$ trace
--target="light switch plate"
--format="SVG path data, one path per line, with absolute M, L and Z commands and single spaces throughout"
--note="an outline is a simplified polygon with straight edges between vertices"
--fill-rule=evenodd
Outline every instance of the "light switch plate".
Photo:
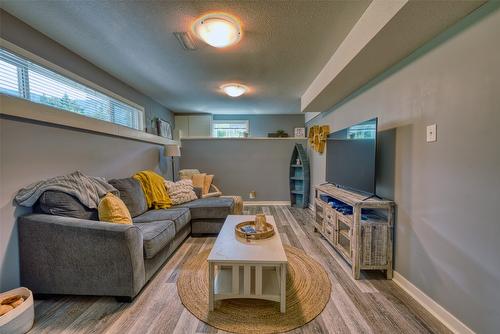
M 427 142 L 436 142 L 437 140 L 437 136 L 436 132 L 437 128 L 436 129 L 436 124 L 432 124 L 432 125 L 427 126 L 426 131 L 426 138 Z

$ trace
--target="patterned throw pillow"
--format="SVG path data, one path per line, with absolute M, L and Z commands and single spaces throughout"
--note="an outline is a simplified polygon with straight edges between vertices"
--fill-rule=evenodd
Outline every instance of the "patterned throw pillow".
M 171 181 L 165 180 L 165 185 L 167 189 L 168 194 L 171 200 L 173 205 L 177 205 L 197 199 L 196 194 L 193 189 L 193 184 L 192 180 L 185 179 L 177 182 L 173 182 Z

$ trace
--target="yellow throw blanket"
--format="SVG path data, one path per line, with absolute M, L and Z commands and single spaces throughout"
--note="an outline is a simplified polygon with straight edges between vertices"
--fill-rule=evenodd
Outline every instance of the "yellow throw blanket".
M 172 206 L 171 200 L 164 184 L 165 181 L 163 177 L 159 175 L 152 171 L 140 171 L 133 176 L 133 178 L 139 181 L 145 194 L 147 204 L 149 208 L 157 209 L 161 209 L 168 208 Z

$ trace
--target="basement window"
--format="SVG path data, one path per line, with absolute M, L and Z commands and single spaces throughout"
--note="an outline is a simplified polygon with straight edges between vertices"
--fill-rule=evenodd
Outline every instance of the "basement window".
M 4 48 L 0 48 L 0 93 L 14 96 L 74 113 L 139 130 L 143 130 L 143 108 L 116 96 L 114 97 L 103 89 L 97 90 L 58 73 L 48 68 L 33 62 L 29 59 L 18 55 Z
M 249 120 L 212 120 L 212 136 L 219 138 L 236 138 L 247 137 L 244 135 L 249 133 Z

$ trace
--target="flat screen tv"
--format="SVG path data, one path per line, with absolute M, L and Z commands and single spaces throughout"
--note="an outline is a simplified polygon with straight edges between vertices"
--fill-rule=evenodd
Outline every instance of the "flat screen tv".
M 371 194 L 375 194 L 376 149 L 377 145 L 377 117 L 351 126 L 342 130 L 332 133 L 328 137 L 327 141 L 326 174 L 326 181 L 340 187 Z

